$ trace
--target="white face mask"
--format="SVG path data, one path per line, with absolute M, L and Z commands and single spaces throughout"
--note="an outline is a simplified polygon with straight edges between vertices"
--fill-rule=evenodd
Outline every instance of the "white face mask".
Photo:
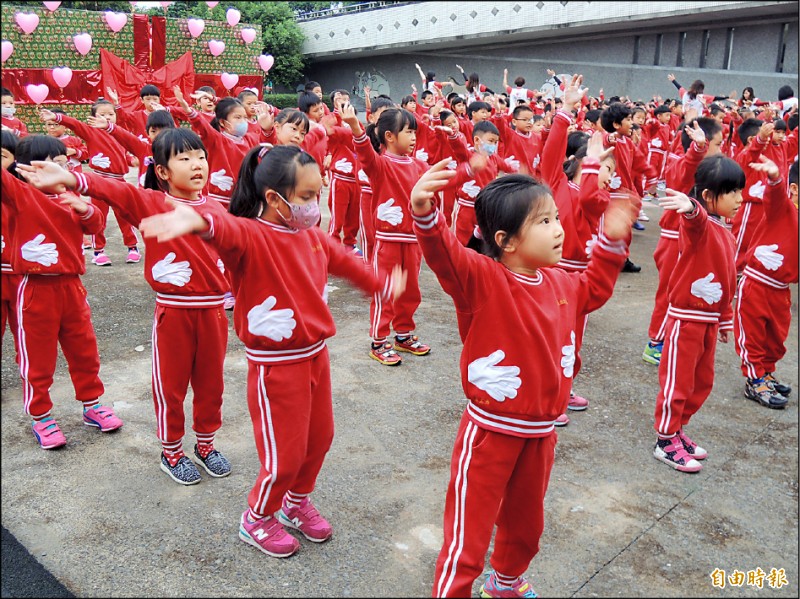
M 16 107 L 12 106 L 3 106 L 2 109 L 2 116 L 7 117 L 11 117 L 15 114 L 16 110 Z

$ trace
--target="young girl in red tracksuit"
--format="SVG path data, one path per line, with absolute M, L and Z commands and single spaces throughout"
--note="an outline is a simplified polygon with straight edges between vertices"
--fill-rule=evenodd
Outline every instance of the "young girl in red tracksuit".
M 271 150 L 254 148 L 245 159 L 228 215 L 206 210 L 197 212 L 178 205 L 174 213 L 146 219 L 141 225 L 146 235 L 164 238 L 196 232 L 219 252 L 233 279 L 237 301 L 233 324 L 246 349 L 248 360 L 247 397 L 261 469 L 247 500 L 249 507 L 241 516 L 239 535 L 243 541 L 274 557 L 286 557 L 298 551 L 299 542 L 284 530 L 284 525 L 298 530 L 312 542 L 324 542 L 332 536 L 331 526 L 319 513 L 309 498 L 334 435 L 329 358 L 326 341 L 336 330 L 327 302 L 327 275 L 344 276 L 366 291 L 390 293 L 391 282 L 379 283 L 368 267 L 315 225 L 319 217 L 318 195 L 322 185 L 318 166 L 311 156 L 295 146 L 277 146 Z
M 111 136 L 65 114 L 55 113 L 45 109 L 39 113 L 44 122 L 54 121 L 65 126 L 73 131 L 86 142 L 88 151 L 88 165 L 99 175 L 107 178 L 123 181 L 129 170 L 126 152 Z M 138 263 L 140 258 L 134 226 L 122 217 L 117 217 L 117 222 L 122 234 L 123 242 L 128 251 L 126 263 Z M 106 238 L 104 228 L 92 237 L 92 244 L 94 252 L 93 263 L 99 266 L 111 266 L 111 261 L 105 252 Z M 116 114 L 113 104 L 106 100 L 99 100 L 91 107 L 91 116 L 104 118 L 111 122 L 116 122 Z M 108 205 L 101 200 L 97 203 L 96 198 L 92 198 L 92 203 L 102 212 L 105 222 L 109 209 Z
M 486 256 L 463 247 L 449 231 L 432 198 L 450 176 L 443 160 L 422 177 L 412 192 L 411 203 L 417 236 L 426 261 L 447 293 L 454 299 L 463 349 L 460 362 L 462 385 L 468 401 L 454 445 L 444 516 L 444 543 L 437 559 L 432 592 L 434 597 L 470 597 L 474 580 L 482 572 L 493 529 L 497 526 L 491 563 L 493 570 L 481 589 L 482 597 L 536 596 L 523 576 L 537 552 L 544 524 L 544 498 L 554 458 L 556 439 L 554 421 L 566 408 L 575 356 L 576 314 L 596 310 L 609 299 L 627 251 L 626 243 L 634 213 L 631 203 L 606 211 L 605 222 L 586 272 L 578 274 L 551 267 L 560 259 L 563 233 L 549 189 L 526 175 L 507 175 L 488 184 L 476 198 L 476 211 Z M 518 341 L 523 338 L 539 349 L 534 353 Z
M 665 209 L 677 211 L 681 216 L 679 227 L 679 258 L 669 280 L 666 334 L 659 370 L 660 389 L 656 404 L 654 426 L 658 436 L 654 451 L 655 458 L 682 472 L 696 472 L 702 469 L 701 461 L 709 454 L 688 437 L 684 428 L 704 403 L 712 388 L 714 376 L 714 359 L 717 335 L 722 343 L 727 343 L 729 331 L 733 330 L 732 301 L 736 279 L 733 236 L 722 223 L 722 217 L 733 217 L 741 203 L 745 177 L 740 167 L 731 159 L 719 154 L 704 159 L 697 168 L 695 176 L 694 199 L 670 189 L 660 203 Z
M 2 169 L 2 202 L 11 218 L 11 268 L 20 276 L 16 299 L 17 345 L 25 413 L 33 418 L 33 433 L 44 450 L 66 445 L 66 439 L 51 414 L 53 403 L 50 395 L 59 344 L 67 361 L 77 400 L 83 404 L 83 422 L 107 433 L 124 425 L 111 408 L 99 404 L 105 388 L 99 377 L 100 360 L 86 292 L 79 278 L 86 271 L 82 251 L 83 233 L 93 234 L 102 229 L 104 222 L 102 213 L 73 194 L 46 195 Z M 49 136 L 32 135 L 19 142 L 16 155 L 18 172 L 29 173 L 31 161 L 47 165 L 68 176 L 66 148 L 62 142 Z
M 385 277 L 395 264 L 399 264 L 409 273 L 406 291 L 393 302 L 387 302 L 377 294 L 373 298 L 370 309 L 372 342 L 370 356 L 384 365 L 396 366 L 402 361 L 397 351 L 407 352 L 416 355 L 427 355 L 431 348 L 412 334 L 415 328 L 414 315 L 421 301 L 419 282 L 421 255 L 412 227 L 408 204 L 410 190 L 428 165 L 411 157 L 415 142 L 416 120 L 410 112 L 402 109 L 386 109 L 374 125 L 368 126 L 369 135 L 365 133 L 351 106 L 347 104 L 342 111 L 342 118 L 351 127 L 357 154 L 364 170 L 373 186 L 373 199 L 376 242 L 373 259 L 373 266 L 378 276 Z M 392 326 L 395 331 L 395 344 L 386 342 Z M 382 154 L 377 153 L 376 145 L 386 149 Z
M 773 162 L 762 157 L 763 162 L 751 164 L 750 169 L 766 171 L 769 182 L 763 200 L 764 216 L 753 236 L 752 243 L 738 287 L 734 332 L 737 353 L 742 361 L 741 368 L 746 379 L 745 396 L 769 408 L 780 409 L 786 406 L 791 388 L 777 380 L 773 374 L 777 363 L 786 353 L 785 343 L 791 322 L 791 295 L 789 284 L 798 283 L 798 208 L 793 202 L 781 176 L 780 168 Z M 797 195 L 798 164 L 795 160 L 788 180 L 796 199 Z
M 360 225 L 361 191 L 358 175 L 361 168 L 353 143 L 352 131 L 346 126 L 331 126 L 327 134 L 328 152 L 331 157 L 330 164 L 330 190 L 328 199 L 330 214 L 328 233 L 333 238 L 342 242 L 344 246 L 357 255 L 364 255 L 358 249 L 356 245 Z
M 0 273 L 2 280 L 0 287 L 2 294 L 1 308 L 2 312 L 2 336 L 4 336 L 7 322 L 8 323 L 13 337 L 16 351 L 17 330 L 16 309 L 16 290 L 20 277 L 15 274 L 11 264 L 13 243 L 11 236 L 12 228 L 11 223 L 12 219 L 10 211 L 5 204 L 1 204 L 2 216 L 0 223 L 2 234 L 0 238 L 2 247 L 2 267 Z M 1 134 L 2 138 L 2 160 L 0 166 L 3 171 L 12 168 L 14 163 L 18 139 L 11 131 L 3 130 Z
M 147 281 L 157 294 L 152 335 L 152 385 L 158 437 L 162 446 L 161 469 L 179 484 L 188 485 L 200 482 L 200 474 L 194 462 L 184 455 L 182 441 L 184 434 L 184 403 L 187 387 L 191 383 L 194 392 L 193 427 L 197 440 L 193 453 L 212 477 L 227 476 L 231 469 L 227 460 L 214 446 L 214 438 L 222 423 L 223 363 L 227 346 L 228 321 L 222 306 L 224 293 L 228 286 L 222 273 L 223 267 L 215 250 L 194 236 L 161 243 L 153 239 L 147 239 L 144 274 Z M 185 128 L 171 128 L 160 132 L 153 144 L 153 163 L 150 167 L 168 192 L 141 188 L 90 174 L 64 174 L 47 183 L 61 183 L 82 193 L 104 200 L 133 222 L 140 222 L 144 217 L 169 211 L 168 201 L 213 214 L 225 214 L 225 207 L 202 194 L 208 175 L 205 148 L 197 135 Z

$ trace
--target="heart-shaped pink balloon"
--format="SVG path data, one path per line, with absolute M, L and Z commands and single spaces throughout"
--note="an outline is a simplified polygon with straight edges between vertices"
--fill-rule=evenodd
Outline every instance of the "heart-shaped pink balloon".
M 15 13 L 15 20 L 24 33 L 30 34 L 38 27 L 39 21 L 39 16 L 34 13 Z
M 260 55 L 258 58 L 258 63 L 261 68 L 267 73 L 274 63 L 274 59 L 272 55 Z
M 251 28 L 243 28 L 241 31 L 241 36 L 243 41 L 247 44 L 252 43 L 255 39 L 257 33 L 255 29 Z
M 45 84 L 28 84 L 25 89 L 27 94 L 32 101 L 36 104 L 42 104 L 49 94 L 49 87 Z
M 165 2 L 160 2 L 160 5 L 163 7 L 161 8 L 166 8 L 175 2 L 169 1 L 163 1 Z
M 12 42 L 4 40 L 2 43 L 2 62 L 4 63 L 11 55 L 13 53 L 14 47 Z
M 218 5 L 220 3 L 217 1 L 208 1 L 206 3 L 210 9 L 212 9 Z
M 128 18 L 125 13 L 118 13 L 110 11 L 105 11 L 104 16 L 105 20 L 111 30 L 116 33 L 123 29 L 127 23 Z
M 226 89 L 230 90 L 238 83 L 239 77 L 237 74 L 231 74 L 223 71 L 220 78 L 223 85 Z
M 196 38 L 200 36 L 204 30 L 205 26 L 205 23 L 203 19 L 198 19 L 190 18 L 187 22 L 189 32 L 192 38 Z
M 239 23 L 241 16 L 240 12 L 234 8 L 229 8 L 226 13 L 226 18 L 227 22 L 230 26 L 234 26 Z
M 61 2 L 57 1 L 58 2 L 43 2 L 44 5 L 49 11 L 54 12 L 60 6 Z
M 208 43 L 209 50 L 212 55 L 216 57 L 223 53 L 225 49 L 225 44 L 223 41 L 215 40 L 210 40 Z
M 76 50 L 82 55 L 86 55 L 90 52 L 92 47 L 93 39 L 91 35 L 87 33 L 78 34 L 72 37 L 75 45 Z
M 70 82 L 72 78 L 73 74 L 72 70 L 68 67 L 57 67 L 52 70 L 53 78 L 54 80 L 60 88 L 66 87 Z

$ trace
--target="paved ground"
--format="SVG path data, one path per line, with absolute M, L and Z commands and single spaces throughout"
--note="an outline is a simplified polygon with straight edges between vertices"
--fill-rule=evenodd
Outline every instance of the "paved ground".
M 118 433 L 106 435 L 82 425 L 65 365 L 61 358 L 53 387 L 54 411 L 70 443 L 60 451 L 39 450 L 23 412 L 10 335 L 4 339 L 2 365 L 2 524 L 76 596 L 280 596 L 429 597 L 434 563 L 441 541 L 442 512 L 452 443 L 463 406 L 458 370 L 459 345 L 452 302 L 424 266 L 418 332 L 434 349 L 428 357 L 409 357 L 399 369 L 384 368 L 367 357 L 368 300 L 335 279 L 330 302 L 339 330 L 330 343 L 337 434 L 313 498 L 335 527 L 334 539 L 320 547 L 301 540 L 301 552 L 286 561 L 269 558 L 237 540 L 238 521 L 258 466 L 245 398 L 246 363 L 242 346 L 231 329 L 226 369 L 225 422 L 217 442 L 235 467 L 232 476 L 186 488 L 173 483 L 160 471 L 150 387 L 150 340 L 153 294 L 142 278 L 142 265 L 126 265 L 118 228 L 111 226 L 109 252 L 114 266 L 102 269 L 89 265 L 85 279 L 100 348 L 106 397 L 127 424 Z M 557 457 L 546 502 L 547 521 L 540 552 L 527 572 L 541 596 L 742 597 L 798 597 L 798 419 L 796 390 L 786 411 L 770 411 L 745 399 L 733 345 L 720 345 L 716 359 L 717 379 L 713 393 L 691 425 L 691 434 L 711 453 L 701 474 L 678 474 L 652 458 L 653 413 L 658 371 L 640 360 L 656 277 L 652 256 L 658 234 L 658 206 L 645 205 L 654 222 L 634 236 L 633 259 L 644 266 L 642 274 L 622 274 L 610 303 L 590 317 L 577 391 L 591 399 L 591 407 L 560 432 Z M 710 573 L 716 569 L 746 572 L 761 567 L 768 575 L 772 568 L 784 568 L 788 584 L 779 589 L 751 586 L 712 588 Z M 797 389 L 798 381 L 796 288 L 788 353 L 777 372 Z

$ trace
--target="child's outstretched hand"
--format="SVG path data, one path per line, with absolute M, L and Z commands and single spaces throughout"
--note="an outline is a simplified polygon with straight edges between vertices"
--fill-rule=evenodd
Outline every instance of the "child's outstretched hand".
M 113 103 L 114 105 L 118 105 L 119 103 L 119 97 L 117 92 L 110 87 L 106 87 L 106 91 L 109 98 Z
M 759 139 L 764 143 L 768 142 L 774 129 L 775 125 L 772 123 L 765 123 L 760 127 L 758 134 Z
M 177 100 L 181 107 L 187 114 L 191 112 L 191 109 L 185 98 L 183 93 L 179 86 L 173 86 L 173 92 L 175 96 L 176 100 Z
M 583 79 L 582 75 L 574 74 L 565 88 L 563 96 L 563 106 L 566 108 L 570 107 L 581 100 L 583 96 L 587 93 L 588 88 L 581 89 L 581 84 Z
M 429 213 L 433 204 L 436 192 L 444 187 L 450 179 L 456 175 L 456 171 L 451 171 L 447 169 L 447 165 L 452 159 L 450 156 L 433 165 L 419 180 L 412 189 L 410 197 L 410 201 L 413 212 L 417 214 L 424 214 Z
M 690 212 L 694 209 L 694 204 L 690 198 L 685 194 L 675 190 L 668 188 L 665 191 L 666 197 L 659 199 L 659 205 L 663 208 L 669 210 L 675 210 L 678 214 L 682 214 Z
M 702 147 L 704 146 L 707 140 L 704 131 L 700 127 L 696 119 L 691 127 L 685 127 L 684 130 L 689 138 L 699 146 Z
M 17 164 L 16 168 L 18 173 L 32 186 L 46 193 L 58 194 L 62 193 L 68 188 L 74 188 L 77 184 L 77 180 L 73 174 L 52 161 L 32 161 L 30 165 L 21 164 Z
M 477 173 L 484 169 L 488 163 L 488 158 L 487 156 L 475 153 L 470 158 L 469 163 L 472 170 Z
M 604 149 L 604 137 L 603 133 L 599 131 L 595 131 L 591 136 L 588 142 L 587 147 L 586 158 L 595 158 L 601 162 L 614 153 L 614 146 Z
M 191 233 L 202 232 L 208 230 L 208 225 L 204 218 L 192 208 L 181 203 L 166 198 L 166 203 L 174 208 L 171 212 L 160 213 L 143 219 L 138 227 L 144 237 L 149 238 L 155 237 L 160 243 Z
M 407 283 L 407 272 L 399 265 L 395 265 L 392 271 L 391 278 L 393 297 L 393 301 L 397 301 L 400 296 L 404 293 Z
M 71 193 L 67 194 L 65 198 L 61 200 L 61 204 L 69 207 L 75 212 L 82 215 L 87 213 L 89 209 L 89 204 L 83 200 L 77 195 Z
M 100 129 L 107 129 L 109 121 L 105 117 L 99 116 L 88 116 L 87 119 L 87 123 L 92 127 Z
M 771 181 L 776 181 L 780 179 L 780 171 L 776 164 L 768 158 L 762 155 L 760 158 L 760 162 L 754 162 L 749 164 L 750 168 L 756 171 L 762 172 L 766 172 Z
M 411 87 L 413 93 L 417 93 L 417 89 L 415 85 L 412 82 Z
M 42 107 L 38 112 L 40 119 L 44 122 L 55 122 L 57 119 L 56 114 L 49 110 Z
M 340 110 L 341 114 L 342 120 L 348 124 L 356 137 L 360 136 L 363 132 L 361 125 L 355 113 L 355 108 L 349 103 L 345 103 Z
M 611 240 L 617 240 L 625 238 L 630 233 L 633 223 L 638 216 L 639 211 L 632 195 L 626 199 L 612 199 L 609 204 L 604 213 L 603 221 L 604 225 L 603 231 L 607 238 Z

